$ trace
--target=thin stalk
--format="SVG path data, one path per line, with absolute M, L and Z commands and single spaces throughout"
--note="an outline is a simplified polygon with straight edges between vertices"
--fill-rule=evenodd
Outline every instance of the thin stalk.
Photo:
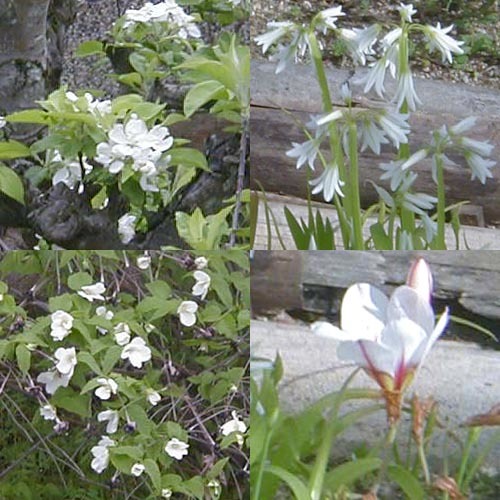
M 377 480 L 372 490 L 376 494 L 379 487 L 386 475 L 389 463 L 389 451 L 392 447 L 394 443 L 397 434 L 398 426 L 398 422 L 397 422 L 390 425 L 388 433 L 384 444 L 382 462 L 377 478 Z
M 473 427 L 468 432 L 467 439 L 463 453 L 458 476 L 457 480 L 457 484 L 459 488 L 461 488 L 466 472 L 469 459 L 473 445 L 475 444 L 479 436 L 478 428 Z
M 260 500 L 261 498 L 260 491 L 262 487 L 262 482 L 267 458 L 271 441 L 272 433 L 272 429 L 269 429 L 265 437 L 262 455 L 262 458 L 258 466 L 256 483 L 254 488 L 251 488 L 252 492 L 252 500 Z
M 446 250 L 445 237 L 445 196 L 444 173 L 443 160 L 441 155 L 436 155 L 437 177 L 437 192 L 438 196 L 437 211 L 437 226 L 436 245 L 436 249 L 442 250 Z
M 424 444 L 422 440 L 418 444 L 418 454 L 421 466 L 423 471 L 426 484 L 429 485 L 430 483 L 430 475 L 427 461 L 425 453 Z
M 356 250 L 363 250 L 364 248 L 361 219 L 361 211 L 359 189 L 359 173 L 358 152 L 357 127 L 355 122 L 351 122 L 349 125 L 349 145 L 351 192 L 353 231 L 353 248 Z

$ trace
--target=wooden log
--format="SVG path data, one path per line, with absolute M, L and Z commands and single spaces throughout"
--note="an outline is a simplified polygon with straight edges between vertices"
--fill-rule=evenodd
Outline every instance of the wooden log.
M 298 198 L 273 194 L 266 194 L 266 200 L 271 224 L 268 226 L 266 214 L 266 208 L 262 198 L 260 198 L 254 249 L 259 250 L 287 249 L 292 251 L 296 247 L 284 214 L 284 206 L 288 207 L 297 219 L 302 218 L 307 221 L 308 217 L 308 209 L 304 200 Z M 484 250 L 500 250 L 500 232 L 496 229 L 483 228 L 463 225 L 459 241 L 459 249 Z M 327 216 L 336 231 L 336 243 L 338 249 L 342 249 L 342 243 L 338 228 L 339 227 L 337 214 L 332 205 L 313 201 L 314 214 L 318 208 L 323 216 Z M 451 227 L 446 227 L 445 234 L 446 244 L 449 249 L 456 248 L 456 241 Z M 369 218 L 363 229 L 364 237 L 369 238 L 369 226 L 377 220 Z M 271 246 L 268 245 L 269 236 L 268 230 L 271 234 Z M 278 237 L 279 232 L 281 243 Z
M 434 279 L 434 298 L 444 304 L 456 303 L 470 313 L 492 319 L 500 319 L 500 253 L 493 251 L 427 251 L 423 252 L 391 251 L 376 251 L 354 252 L 348 251 L 326 252 L 318 251 L 300 252 L 278 251 L 266 252 L 256 252 L 252 268 L 252 296 L 255 300 L 255 314 L 265 314 L 275 311 L 278 303 L 281 310 L 297 309 L 323 315 L 334 315 L 338 313 L 339 295 L 336 290 L 342 291 L 355 282 L 369 282 L 388 293 L 405 281 L 410 263 L 419 255 L 424 256 L 431 267 Z M 290 277 L 288 281 L 276 277 L 288 272 Z M 299 255 L 291 262 L 290 253 Z M 289 296 L 293 296 L 293 301 L 288 302 Z
M 307 168 L 296 169 L 294 160 L 284 155 L 291 147 L 291 142 L 303 142 L 305 138 L 300 124 L 308 122 L 311 114 L 321 112 L 321 97 L 312 69 L 304 66 L 294 66 L 281 74 L 274 75 L 274 64 L 254 62 L 252 66 L 252 109 L 251 113 L 252 161 L 252 188 L 257 189 L 260 183 L 267 191 L 306 198 Z M 412 129 L 410 149 L 414 152 L 429 143 L 431 131 L 444 125 L 452 125 L 469 115 L 478 116 L 477 124 L 468 135 L 474 139 L 491 141 L 500 151 L 500 91 L 470 86 L 416 78 L 416 89 L 425 106 L 412 115 L 410 122 Z M 446 168 L 445 176 L 447 204 L 465 200 L 483 208 L 485 219 L 488 224 L 500 223 L 500 206 L 497 202 L 500 195 L 500 170 L 493 168 L 493 177 L 484 186 L 477 180 L 471 181 L 471 172 L 462 156 L 454 153 L 449 156 L 457 165 Z M 392 147 L 385 145 L 379 157 L 366 150 L 360 157 L 360 180 L 362 204 L 365 208 L 379 199 L 370 181 L 386 187 L 388 183 L 379 179 L 382 172 L 377 164 L 396 159 Z M 432 180 L 430 160 L 425 160 L 414 170 L 420 173 L 415 185 L 415 190 L 435 194 L 435 185 Z M 333 96 L 338 96 L 341 83 L 349 76 L 347 71 L 332 68 L 327 74 Z M 362 97 L 362 88 L 353 85 L 354 99 L 360 103 L 359 107 L 365 108 L 380 106 L 380 99 L 371 94 Z M 389 77 L 386 87 L 388 96 L 393 95 L 394 84 Z M 362 76 L 365 71 L 360 71 L 352 80 Z M 334 106 L 341 106 L 341 102 L 335 101 Z

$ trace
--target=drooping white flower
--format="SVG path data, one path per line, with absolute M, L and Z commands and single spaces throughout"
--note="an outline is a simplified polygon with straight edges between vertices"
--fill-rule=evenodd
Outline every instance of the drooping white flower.
M 82 286 L 80 290 L 76 293 L 82 297 L 91 302 L 95 300 L 99 300 L 103 301 L 106 299 L 103 295 L 106 290 L 105 286 L 102 282 L 98 282 L 92 285 Z
M 472 173 L 471 180 L 473 180 L 477 177 L 483 185 L 485 183 L 487 178 L 492 178 L 493 176 L 490 170 L 496 163 L 495 161 L 486 159 L 475 153 L 471 151 L 465 151 L 465 158 L 470 168 Z
M 412 17 L 415 13 L 416 15 L 417 10 L 413 8 L 413 4 L 410 4 L 406 5 L 402 3 L 400 3 L 400 7 L 397 7 L 397 9 L 400 13 L 402 19 L 407 22 L 412 22 Z
M 296 168 L 299 169 L 307 162 L 310 168 L 314 171 L 314 163 L 319 151 L 320 145 L 320 141 L 316 139 L 312 139 L 300 143 L 292 142 L 293 148 L 286 152 L 286 156 L 293 158 L 297 158 Z
M 454 135 L 460 135 L 474 127 L 477 121 L 477 117 L 473 116 L 468 116 L 468 117 L 462 120 L 458 123 L 450 127 L 450 133 Z
M 122 243 L 127 244 L 133 240 L 135 236 L 135 225 L 137 218 L 135 215 L 130 214 L 126 214 L 118 219 L 118 232 L 120 236 Z
M 98 378 L 97 381 L 100 385 L 99 387 L 95 389 L 95 395 L 101 399 L 106 400 L 110 399 L 111 395 L 117 394 L 118 385 L 113 379 L 109 378 Z
M 361 143 L 361 151 L 365 151 L 368 146 L 375 154 L 380 155 L 381 147 L 382 144 L 388 144 L 389 142 L 386 137 L 384 133 L 381 129 L 377 127 L 373 120 L 369 119 L 361 120 L 360 125 L 358 130 L 359 136 L 359 140 Z
M 151 389 L 148 389 L 147 394 L 147 398 L 149 402 L 152 406 L 156 406 L 162 398 L 160 394 L 157 392 Z
M 45 389 L 48 394 L 54 394 L 59 387 L 68 387 L 71 378 L 73 373 L 71 372 L 67 374 L 62 374 L 54 369 L 52 370 L 40 373 L 37 378 L 37 382 L 45 384 Z
M 399 149 L 400 144 L 404 144 L 408 143 L 408 136 L 410 132 L 410 127 L 408 123 L 409 114 L 403 114 L 389 109 L 385 109 L 380 112 L 378 116 L 378 122 L 381 128 L 392 142 L 395 147 Z
M 151 358 L 151 350 L 146 344 L 145 340 L 140 337 L 135 337 L 130 343 L 125 346 L 121 354 L 121 359 L 128 359 L 132 365 L 137 368 L 141 368 L 143 363 L 148 362 Z
M 313 187 L 312 194 L 317 194 L 323 191 L 323 197 L 326 202 L 330 202 L 333 198 L 335 194 L 342 197 L 343 195 L 341 188 L 344 184 L 340 179 L 339 171 L 336 165 L 328 165 L 321 175 L 315 179 L 308 182 Z
M 106 431 L 108 434 L 112 434 L 116 432 L 118 428 L 119 420 L 119 415 L 118 411 L 114 410 L 106 410 L 98 413 L 97 418 L 99 422 L 107 421 Z
M 375 24 L 363 29 L 356 28 L 348 29 L 340 29 L 339 31 L 340 37 L 345 43 L 350 54 L 354 61 L 362 65 L 366 65 L 366 56 L 376 54 L 372 47 L 376 41 L 380 28 L 377 24 Z
M 100 306 L 96 308 L 96 314 L 101 317 L 105 318 L 106 320 L 110 320 L 114 317 L 114 313 L 110 310 L 109 310 L 104 306 Z
M 243 434 L 246 432 L 247 428 L 246 424 L 241 420 L 240 420 L 238 415 L 235 410 L 232 413 L 232 419 L 224 423 L 221 427 L 221 431 L 222 435 L 227 436 L 233 433 L 237 433 L 237 440 L 239 445 L 242 446 L 243 444 Z
M 458 141 L 459 143 L 464 149 L 481 156 L 490 156 L 495 146 L 487 142 L 474 140 L 467 137 L 461 137 Z
M 123 322 L 119 322 L 114 328 L 114 338 L 116 342 L 119 346 L 123 346 L 127 345 L 130 341 L 131 335 L 131 331 L 129 325 Z
M 165 452 L 170 456 L 175 459 L 180 461 L 183 457 L 187 455 L 188 453 L 189 444 L 186 443 L 176 438 L 171 438 L 167 443 L 165 447 Z
M 199 296 L 201 300 L 204 300 L 208 292 L 211 283 L 211 279 L 209 275 L 203 271 L 195 270 L 193 276 L 196 281 L 192 288 L 192 295 Z
M 56 410 L 52 405 L 48 404 L 46 404 L 40 408 L 40 415 L 46 420 L 55 420 L 57 419 L 57 415 Z
M 341 341 L 338 350 L 338 355 L 340 359 L 353 361 L 365 370 L 377 383 L 382 389 L 385 397 L 389 421 L 393 423 L 399 420 L 402 394 L 411 382 L 431 348 L 446 326 L 448 319 L 448 312 L 446 308 L 436 325 L 434 313 L 429 300 L 432 281 L 430 270 L 424 260 L 420 259 L 410 270 L 406 285 L 398 287 L 389 299 L 379 290 L 366 283 L 355 284 L 348 289 L 342 302 L 341 311 L 341 329 L 325 322 L 317 322 L 312 325 L 313 333 Z
M 55 351 L 54 356 L 58 361 L 55 366 L 55 367 L 60 374 L 72 376 L 74 368 L 77 364 L 76 351 L 74 347 L 68 348 L 64 348 L 60 347 Z
M 401 72 L 398 77 L 398 80 L 396 92 L 394 99 L 397 103 L 397 108 L 400 109 L 404 102 L 406 102 L 410 110 L 415 111 L 418 105 L 422 105 L 422 101 L 421 101 L 416 93 L 413 80 L 413 76 L 409 70 Z
M 50 335 L 57 341 L 62 341 L 65 337 L 69 335 L 73 326 L 73 318 L 70 314 L 62 310 L 58 310 L 51 314 L 51 331 Z
M 208 260 L 206 257 L 202 256 L 195 258 L 194 263 L 197 269 L 200 270 L 201 270 L 207 267 L 208 265 Z
M 140 269 L 145 270 L 149 268 L 151 264 L 151 257 L 148 255 L 142 255 L 138 257 L 137 258 L 137 265 Z
M 428 149 L 421 149 L 416 152 L 403 162 L 401 166 L 401 170 L 405 170 L 416 164 L 427 157 L 428 153 Z
M 318 19 L 317 27 L 321 29 L 322 28 L 325 33 L 327 28 L 332 29 L 336 29 L 336 23 L 339 17 L 346 15 L 342 11 L 342 6 L 338 6 L 336 7 L 332 7 L 322 11 L 317 15 Z
M 184 326 L 193 326 L 196 321 L 196 313 L 198 309 L 198 304 L 193 301 L 183 301 L 179 306 L 177 310 L 177 314 L 179 315 L 180 321 Z
M 137 477 L 139 477 L 144 471 L 145 470 L 145 466 L 141 463 L 134 463 L 132 467 L 131 468 L 131 474 Z
M 295 26 L 294 23 L 286 21 L 287 22 L 268 22 L 267 25 L 268 31 L 265 33 L 254 38 L 258 46 L 262 46 L 262 53 L 265 54 L 271 46 L 292 30 Z
M 96 473 L 100 474 L 106 469 L 109 463 L 109 447 L 116 445 L 115 441 L 104 435 L 99 441 L 97 446 L 92 447 L 91 452 L 94 457 L 91 463 L 91 467 Z
M 453 28 L 453 24 L 445 28 L 441 28 L 439 21 L 435 27 L 428 25 L 424 26 L 424 34 L 428 41 L 427 47 L 431 53 L 435 49 L 440 51 L 442 55 L 442 60 L 444 63 L 447 59 L 450 64 L 452 63 L 452 53 L 458 54 L 462 54 L 465 52 L 460 47 L 465 42 L 459 42 L 447 35 Z

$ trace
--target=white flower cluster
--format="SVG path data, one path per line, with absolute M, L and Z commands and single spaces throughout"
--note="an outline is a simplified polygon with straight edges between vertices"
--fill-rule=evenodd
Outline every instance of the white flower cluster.
M 68 188 L 73 190 L 78 184 L 78 193 L 81 194 L 84 190 L 84 186 L 82 182 L 85 175 L 87 175 L 93 170 L 93 166 L 87 161 L 87 157 L 83 155 L 81 162 L 77 160 L 69 160 L 63 159 L 58 149 L 51 152 L 52 157 L 49 161 L 48 166 L 51 168 L 58 168 L 52 179 L 52 183 L 54 186 L 60 183 L 64 183 Z
M 80 107 L 79 103 L 80 97 L 74 93 L 70 91 L 65 93 L 67 100 L 71 102 L 73 107 L 74 111 L 78 112 L 83 111 L 89 111 L 94 117 L 98 119 L 98 126 L 99 124 L 99 120 L 106 115 L 112 113 L 112 107 L 111 100 L 107 99 L 102 101 L 98 99 L 93 97 L 90 93 L 86 92 L 83 97 L 85 99 Z
M 57 341 L 62 341 L 65 337 L 69 335 L 73 326 L 73 321 L 74 319 L 72 315 L 62 310 L 58 310 L 51 314 L 51 331 L 50 335 Z
M 150 131 L 143 120 L 133 113 L 126 124 L 116 123 L 108 133 L 108 142 L 103 142 L 97 145 L 97 155 L 94 160 L 100 163 L 112 174 L 117 174 L 122 171 L 127 163 L 131 164 L 133 170 L 141 175 L 140 186 L 145 191 L 158 192 L 157 178 L 160 173 L 160 168 L 166 166 L 170 158 L 162 158 L 162 154 L 172 147 L 174 140 L 169 134 L 168 128 L 160 125 L 155 125 Z
M 173 0 L 163 0 L 165 1 L 155 4 L 148 2 L 140 9 L 128 9 L 125 13 L 125 18 L 124 29 L 133 26 L 137 23 L 143 23 L 145 24 L 159 22 L 166 22 L 177 28 L 179 36 L 185 39 L 189 37 L 196 38 L 201 38 L 201 33 L 194 21 L 193 16 L 186 14 L 182 8 Z
M 94 457 L 91 463 L 91 467 L 96 473 L 100 474 L 106 469 L 109 463 L 109 448 L 116 445 L 115 441 L 106 436 L 103 436 L 98 443 L 99 444 L 91 449 L 91 452 Z
M 45 384 L 45 389 L 48 394 L 54 394 L 59 387 L 67 387 L 71 378 L 73 375 L 75 367 L 77 364 L 76 351 L 74 347 L 68 348 L 63 348 L 61 347 L 56 350 L 54 354 L 55 360 L 54 367 L 50 370 L 39 374 L 37 378 L 38 382 Z
M 136 233 L 135 228 L 135 224 L 137 220 L 137 216 L 127 213 L 118 219 L 118 233 L 123 244 L 127 244 L 131 242 L 134 238 Z

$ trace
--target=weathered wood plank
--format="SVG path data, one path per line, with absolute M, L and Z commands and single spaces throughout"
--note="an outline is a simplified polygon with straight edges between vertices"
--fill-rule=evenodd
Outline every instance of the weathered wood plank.
M 273 65 L 266 63 L 254 63 L 252 67 L 252 102 L 251 125 L 252 149 L 251 153 L 252 167 L 251 177 L 253 188 L 257 188 L 259 182 L 268 191 L 306 198 L 307 169 L 296 170 L 294 160 L 285 156 L 285 152 L 291 148 L 291 141 L 302 142 L 305 138 L 299 123 L 308 122 L 310 114 L 320 112 L 321 99 L 312 71 L 309 67 L 295 66 L 283 74 L 274 75 Z M 431 130 L 444 124 L 451 125 L 471 114 L 478 117 L 477 125 L 470 133 L 471 137 L 480 140 L 490 140 L 500 151 L 500 92 L 463 85 L 418 79 L 416 84 L 417 90 L 424 104 L 423 108 L 412 115 L 411 151 L 415 151 L 429 143 Z M 483 208 L 487 223 L 493 224 L 500 221 L 500 206 L 497 202 L 500 192 L 500 171 L 493 170 L 494 176 L 484 186 L 477 180 L 471 182 L 471 173 L 462 157 L 456 154 L 450 156 L 457 165 L 446 169 L 447 203 L 466 200 Z M 362 203 L 365 207 L 375 202 L 378 198 L 370 181 L 387 187 L 388 183 L 378 180 L 382 172 L 377 165 L 395 158 L 391 147 L 384 146 L 380 158 L 368 152 L 363 153 L 360 158 L 360 179 Z M 435 193 L 435 187 L 430 174 L 431 168 L 430 161 L 423 161 L 416 170 L 420 175 L 414 187 L 419 191 Z M 348 75 L 346 71 L 334 69 L 327 73 L 334 95 L 338 95 L 338 88 Z M 355 97 L 366 106 L 378 106 L 380 100 L 374 96 L 360 97 L 361 89 L 354 87 Z M 387 86 L 389 96 L 394 85 L 389 78 Z M 293 111 L 286 114 L 282 108 Z
M 256 250 L 283 249 L 277 237 L 276 225 L 286 249 L 291 250 L 296 248 L 284 214 L 284 209 L 286 205 L 297 218 L 303 217 L 307 221 L 308 211 L 305 201 L 298 198 L 267 193 L 267 206 L 273 214 L 276 224 L 271 220 L 271 248 L 268 248 L 268 228 L 263 200 L 259 201 L 259 209 L 256 236 L 254 244 Z M 460 248 L 468 248 L 472 250 L 500 250 L 500 230 L 468 226 L 462 226 L 463 231 L 460 237 Z M 324 203 L 314 202 L 314 212 L 318 207 L 321 213 L 329 218 L 334 228 L 338 229 L 338 220 L 335 209 L 330 205 Z M 455 248 L 455 237 L 452 230 L 447 226 L 445 235 L 448 248 Z M 370 218 L 364 228 L 364 237 L 369 238 L 369 227 L 375 220 Z M 343 249 L 340 235 L 337 231 L 336 244 L 339 249 Z

